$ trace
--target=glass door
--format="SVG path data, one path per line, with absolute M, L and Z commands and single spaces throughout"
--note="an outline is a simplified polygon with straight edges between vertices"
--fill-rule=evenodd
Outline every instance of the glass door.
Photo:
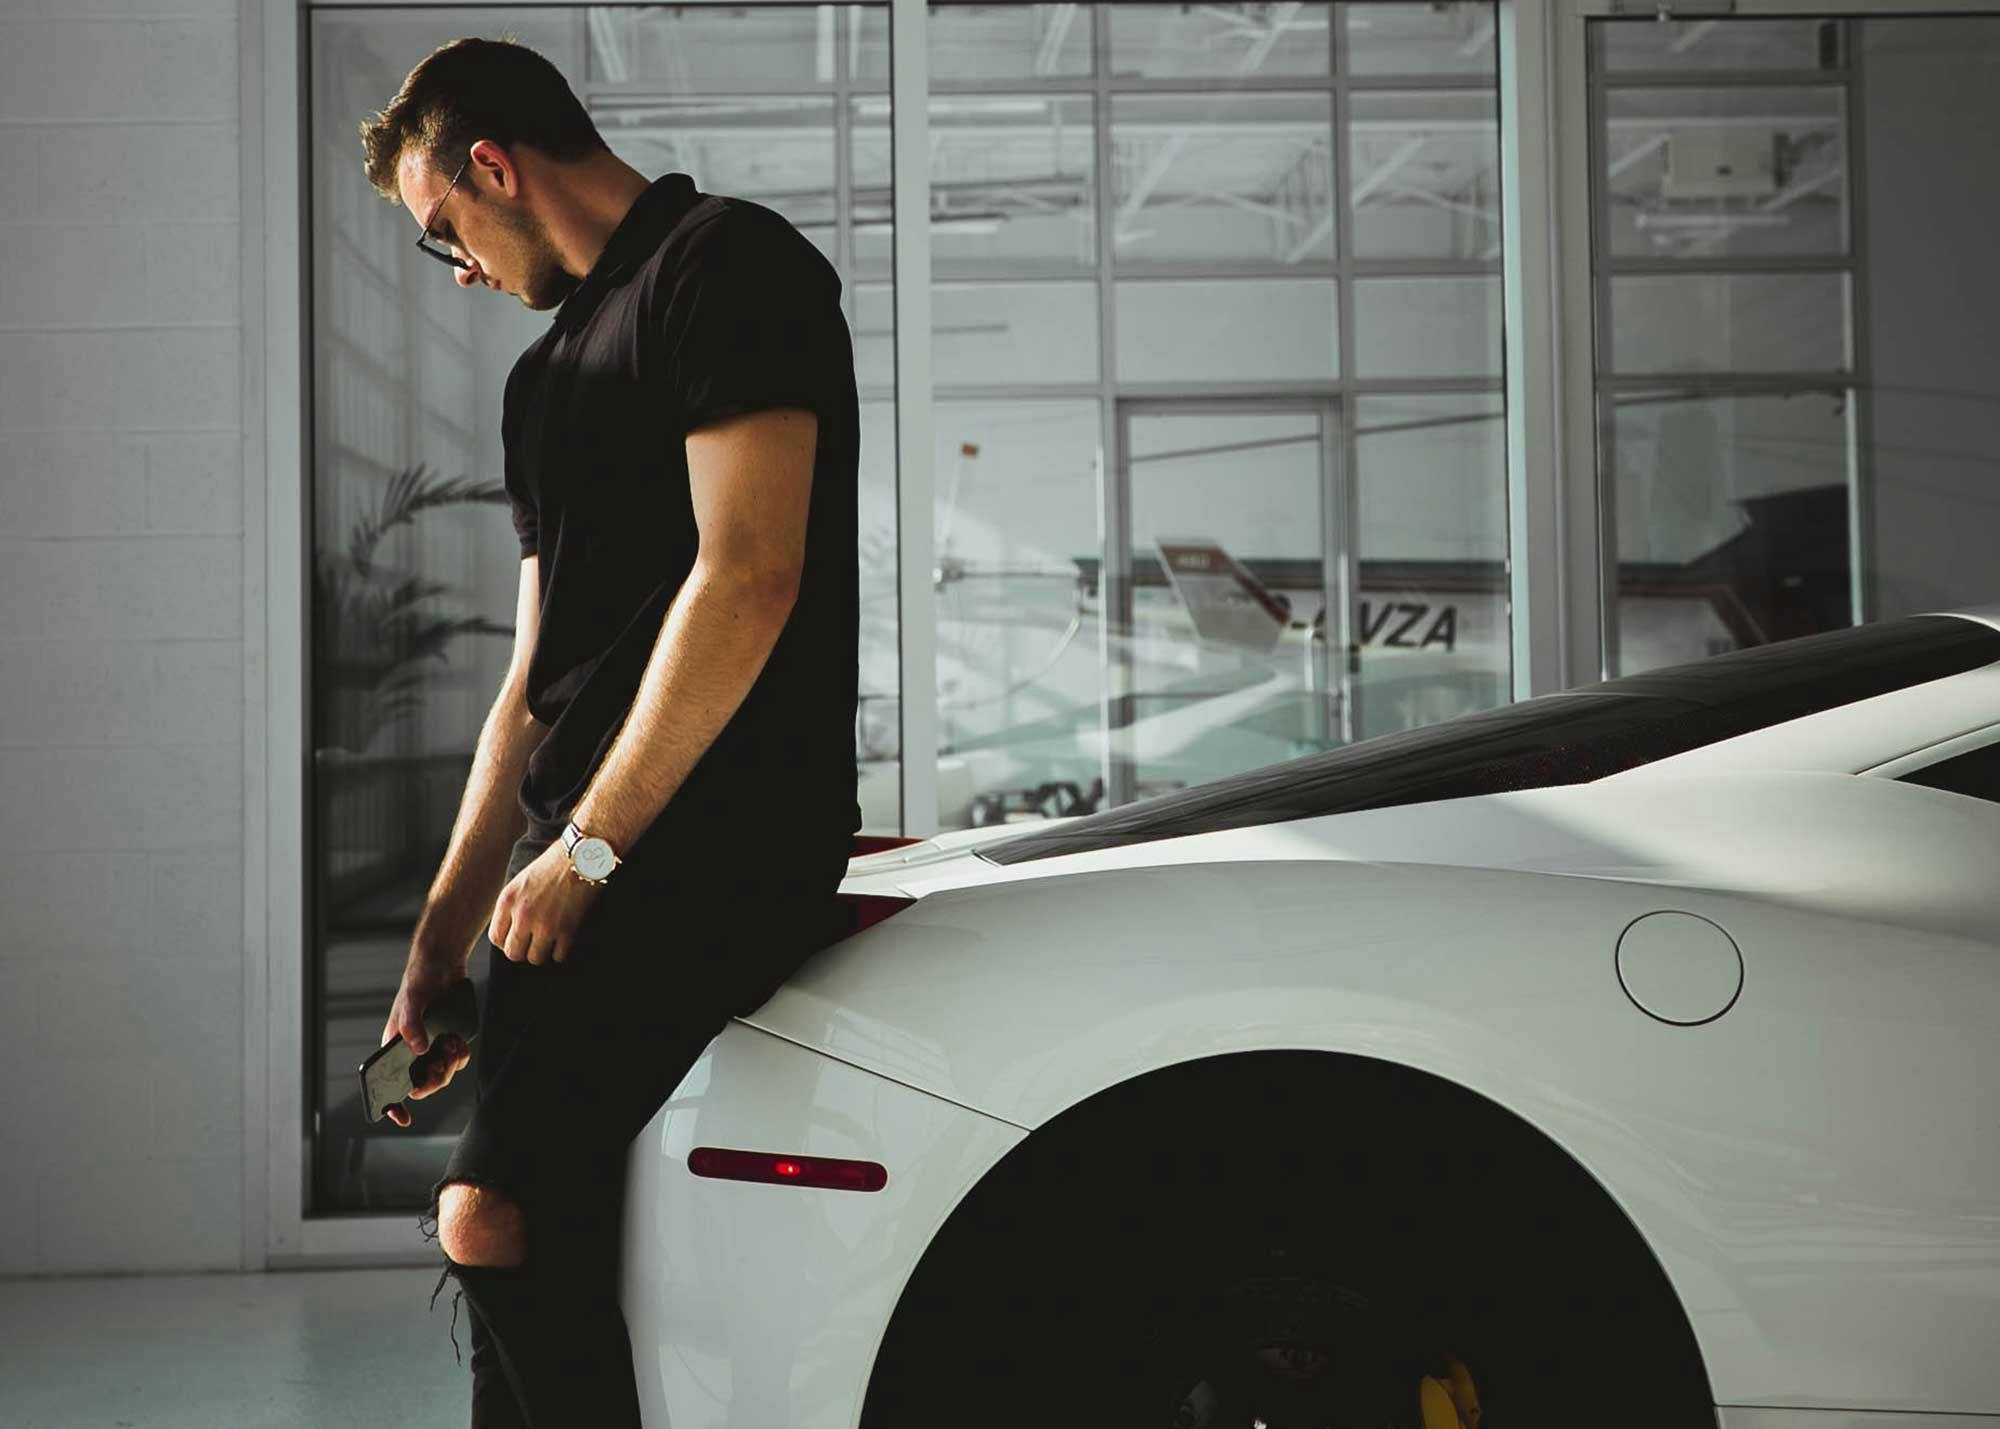
M 1125 400 L 1118 407 L 1118 447 L 1104 638 L 1106 670 L 1106 781 L 1114 805 L 1328 748 L 1352 739 L 1355 718 L 1348 662 L 1327 653 L 1350 648 L 1351 585 L 1347 533 L 1353 528 L 1346 483 L 1340 481 L 1335 403 L 1329 398 Z

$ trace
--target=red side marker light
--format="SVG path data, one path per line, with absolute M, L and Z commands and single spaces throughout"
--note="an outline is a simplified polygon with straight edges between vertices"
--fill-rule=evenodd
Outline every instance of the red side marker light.
M 878 1191 L 887 1183 L 886 1167 L 874 1162 L 837 1158 L 792 1156 L 725 1148 L 698 1147 L 689 1152 L 688 1167 L 693 1174 L 705 1177 L 855 1191 Z

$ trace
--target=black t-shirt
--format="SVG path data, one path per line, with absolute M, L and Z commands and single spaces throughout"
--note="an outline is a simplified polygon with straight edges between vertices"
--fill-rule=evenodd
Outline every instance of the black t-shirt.
M 816 247 L 776 212 L 748 200 L 699 192 L 688 175 L 672 172 L 651 183 L 617 227 L 593 268 L 517 361 L 506 383 L 503 419 L 506 483 L 523 557 L 540 554 L 540 623 L 525 682 L 529 713 L 550 728 L 530 757 L 518 797 L 535 839 L 557 839 L 632 707 L 669 606 L 691 569 L 698 543 L 684 446 L 687 431 L 722 416 L 773 407 L 809 407 L 819 418 L 804 561 L 798 598 L 764 668 L 736 712 L 653 823 L 623 857 L 635 861 L 707 849 L 738 835 L 803 855 L 842 856 L 859 824 L 854 736 L 858 675 L 857 483 L 859 420 L 851 338 L 839 300 L 841 280 Z

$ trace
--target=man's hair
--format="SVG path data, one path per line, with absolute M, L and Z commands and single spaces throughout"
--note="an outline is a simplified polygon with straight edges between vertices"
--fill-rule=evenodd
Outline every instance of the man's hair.
M 535 50 L 504 36 L 498 40 L 467 37 L 444 44 L 418 63 L 387 107 L 360 125 L 369 181 L 387 201 L 401 202 L 396 175 L 405 150 L 415 147 L 429 168 L 448 175 L 457 169 L 473 143 L 484 138 L 510 149 L 524 143 L 557 160 L 578 160 L 609 149 L 559 69 Z

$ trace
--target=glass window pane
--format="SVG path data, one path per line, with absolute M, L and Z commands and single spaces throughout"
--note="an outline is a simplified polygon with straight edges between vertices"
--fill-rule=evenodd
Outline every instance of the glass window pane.
M 1841 90 L 1802 86 L 1782 89 L 1612 89 L 1607 95 L 1606 172 L 1598 179 L 1612 254 L 1620 256 L 1693 257 L 1838 254 L 1847 250 L 1845 128 Z
M 1612 279 L 1612 370 L 1621 373 L 1838 371 L 1844 367 L 1847 353 L 1846 276 L 1838 273 L 1800 274 L 1711 274 L 1627 276 Z
M 940 383 L 1096 382 L 1099 376 L 1096 289 L 1091 283 L 938 283 L 932 287 L 932 349 L 935 380 Z M 893 307 L 889 285 L 869 283 L 856 288 L 859 322 L 855 329 L 858 383 L 886 388 L 894 382 Z
M 853 272 L 858 276 L 889 278 L 893 272 L 894 189 L 892 159 L 891 98 L 885 95 L 850 100 L 850 161 L 851 213 L 847 216 L 852 240 Z
M 751 199 L 778 212 L 818 246 L 831 263 L 835 254 L 833 101 L 815 98 L 668 99 L 622 93 L 614 98 L 594 97 L 585 105 L 613 153 L 649 177 L 676 170 L 690 174 L 699 190 Z
M 1110 19 L 1111 74 L 1115 78 L 1235 77 L 1249 75 L 1329 75 L 1330 69 L 1328 4 L 1275 5 L 1256 3 L 1157 5 L 1119 3 L 1101 7 Z
M 1332 258 L 1334 221 L 1331 199 L 1332 100 L 1327 93 L 1308 94 L 1207 94 L 1119 96 L 1113 99 L 1115 259 L 1295 264 Z
M 1354 635 L 1360 651 L 1356 677 L 1357 739 L 1390 733 L 1504 703 L 1511 697 L 1511 656 L 1505 564 L 1506 546 L 1504 398 L 1499 393 L 1364 397 L 1355 403 L 1358 596 Z
M 1400 75 L 1494 73 L 1497 64 L 1496 7 L 1493 3 L 1424 3 L 1420 4 L 1346 4 L 1339 7 L 1347 46 L 1346 69 L 1354 75 Z
M 933 284 L 933 372 L 938 383 L 1097 381 L 1099 376 L 1096 284 Z
M 1093 271 L 1097 265 L 1094 198 L 1095 150 L 1090 96 L 953 95 L 933 97 L 929 103 L 932 154 L 932 264 L 937 275 L 965 277 L 993 270 Z M 887 276 L 892 268 L 893 175 L 888 96 L 852 100 L 855 267 L 861 276 Z
M 1320 537 L 1321 492 L 1323 483 L 1320 415 L 1310 412 L 1196 412 L 1168 414 L 1149 411 L 1134 414 L 1127 463 L 1132 472 L 1131 512 L 1134 559 L 1147 554 L 1158 537 L 1199 532 L 1223 544 L 1240 557 L 1318 561 L 1322 545 Z M 1324 593 L 1316 577 L 1310 589 Z
M 1609 464 L 1615 485 L 1620 591 L 1618 673 L 1628 674 L 1729 649 L 1844 627 L 1853 622 L 1848 527 L 1852 468 L 1847 390 L 1728 396 L 1681 388 L 1617 394 L 1612 400 Z
M 1846 485 L 1850 474 L 1846 390 L 1730 397 L 1686 388 L 1617 394 L 1613 400 L 1613 437 L 1620 560 L 1684 565 L 1698 560 L 1749 530 L 1756 500 L 1783 493 Z
M 926 14 L 929 71 L 932 82 L 1088 77 L 1092 72 L 1092 24 L 1096 7 L 1089 4 L 931 5 Z M 886 90 L 889 82 L 889 11 L 886 4 L 857 9 L 853 72 L 860 86 Z
M 1090 75 L 1092 68 L 1092 25 L 1096 7 L 1087 4 L 1044 3 L 966 6 L 931 6 L 927 11 L 929 68 L 932 80 L 1037 79 Z
M 1359 92 L 1350 99 L 1350 200 L 1353 206 L 1353 242 L 1356 256 L 1493 260 L 1500 257 L 1501 231 L 1497 102 L 1492 91 L 1475 90 L 1396 93 Z
M 852 288 L 851 329 L 855 345 L 857 386 L 864 398 L 872 394 L 893 392 L 895 380 L 895 310 L 893 288 L 889 283 L 859 283 Z
M 1354 283 L 1355 360 L 1358 377 L 1499 376 L 1502 359 L 1502 297 L 1499 277 L 1476 276 L 1460 278 L 1368 279 Z
M 857 499 L 859 587 L 859 660 L 857 714 L 857 797 L 862 813 L 862 834 L 899 835 L 903 830 L 900 776 L 900 618 L 896 465 L 896 405 L 891 395 L 860 401 L 861 435 Z
M 1097 472 L 1101 440 L 1098 402 L 996 400 L 937 403 L 934 416 L 939 821 L 947 829 L 1077 812 L 1072 800 L 1101 798 L 1101 761 L 1094 744 L 1101 726 L 1102 669 L 1095 584 L 1100 502 Z
M 932 164 L 932 264 L 936 275 L 965 276 L 998 267 L 1093 271 L 1097 265 L 1094 195 L 1095 153 L 1091 97 L 962 95 L 933 97 L 929 103 Z
M 1130 695 L 1130 718 L 1113 732 L 1113 753 L 1128 766 L 1132 797 L 1142 799 L 1325 748 L 1338 739 L 1323 639 L 1314 635 L 1326 603 L 1325 494 L 1328 488 L 1328 406 L 1322 410 L 1244 411 L 1139 410 L 1130 415 L 1125 465 L 1129 474 L 1132 625 L 1129 638 L 1114 637 Z
M 890 13 L 887 3 L 868 5 L 851 5 L 846 7 L 848 22 L 848 72 L 855 87 L 862 90 L 885 91 L 889 89 Z
M 1599 24 L 1606 67 L 1612 71 L 1731 70 L 1836 68 L 1839 63 L 1839 21 L 1820 19 L 1781 20 L 1694 18 L 1663 21 L 1648 19 Z
M 721 6 L 697 5 L 621 5 L 584 7 L 587 80 L 615 84 L 638 83 L 665 95 L 760 90 L 791 92 L 834 85 L 834 5 Z
M 1330 280 L 1301 281 L 1231 280 L 1130 280 L 1116 284 L 1117 365 L 1119 381 L 1212 380 L 1216 381 L 1330 379 L 1338 375 L 1335 284 Z M 1189 341 L 1190 333 L 1201 333 L 1201 341 Z
M 1472 564 L 1483 569 L 1506 556 L 1504 398 L 1497 392 L 1359 398 L 1356 404 L 1358 550 L 1364 561 Z

